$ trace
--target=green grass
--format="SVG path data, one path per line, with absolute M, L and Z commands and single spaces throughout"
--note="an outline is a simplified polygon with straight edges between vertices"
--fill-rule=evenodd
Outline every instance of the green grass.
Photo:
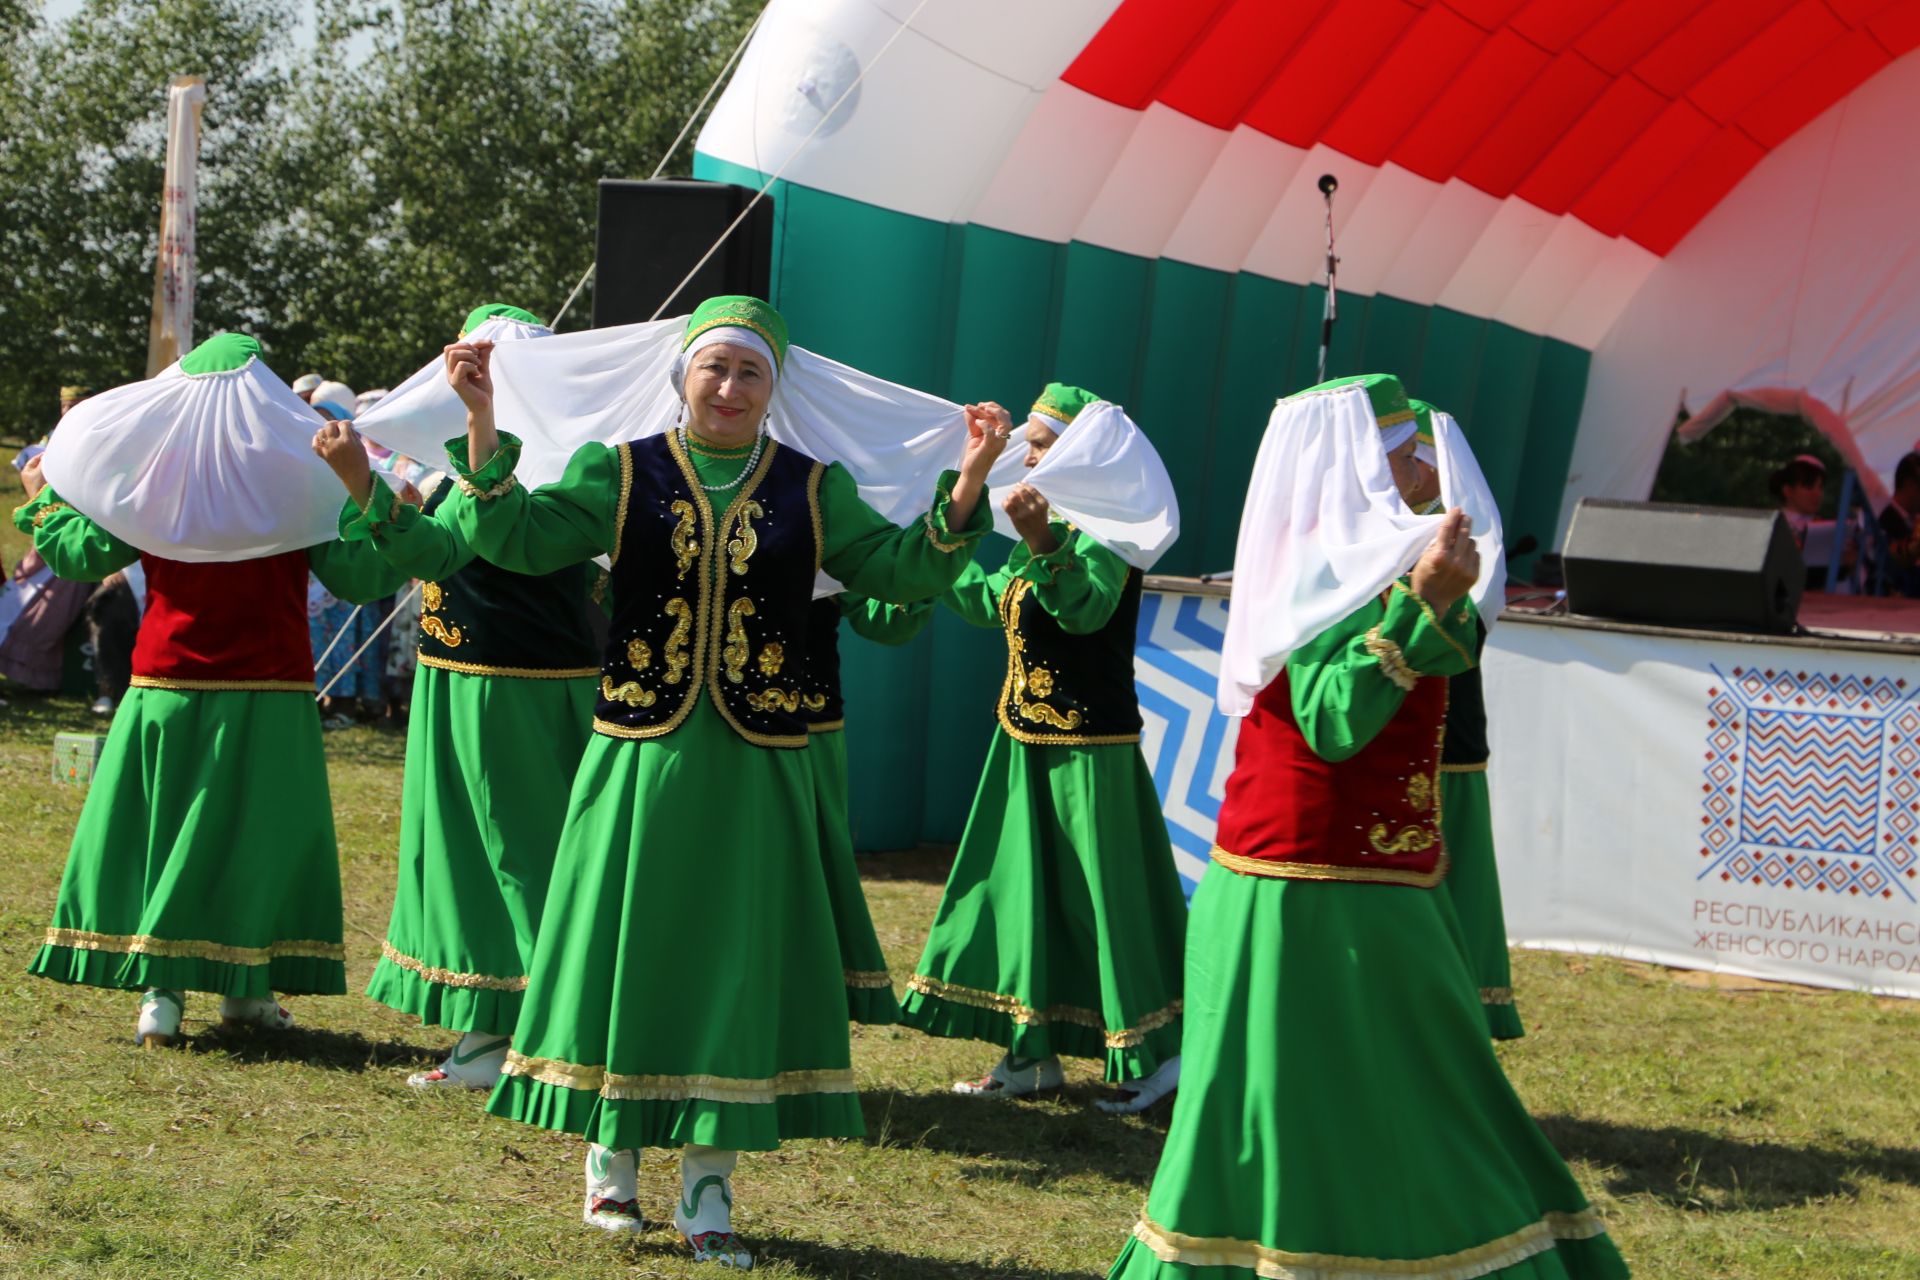
M 414 1096 L 402 1077 L 435 1061 L 450 1040 L 356 996 L 293 1001 L 302 1028 L 284 1038 L 223 1040 L 209 1029 L 210 997 L 191 998 L 185 1048 L 144 1054 L 131 1045 L 135 998 L 28 979 L 21 971 L 46 923 L 82 792 L 47 782 L 51 734 L 93 725 L 79 702 L 19 700 L 0 716 L 0 1002 L 0 1275 L 51 1277 L 713 1277 L 685 1262 L 670 1227 L 622 1244 L 579 1225 L 580 1143 L 485 1116 L 476 1097 Z M 1516 982 L 1530 1037 L 1501 1051 L 1517 1086 L 1607 1216 L 1638 1275 L 1655 1280 L 1759 1277 L 1824 1280 L 1920 1277 L 1920 1018 L 1911 1004 L 1858 996 L 1706 991 L 1630 965 L 1529 952 L 1516 957 Z M 870 1134 L 863 1141 L 807 1142 L 741 1160 L 737 1219 L 769 1276 L 1059 1280 L 1102 1273 L 1145 1198 L 1167 1117 L 1111 1119 L 1090 1107 L 1099 1087 L 1083 1066 L 1063 1099 L 984 1105 L 945 1092 L 950 1080 L 982 1071 L 996 1051 L 892 1030 L 855 1029 L 854 1059 Z M 345 881 L 351 985 L 365 984 L 386 922 L 400 790 L 402 739 L 363 728 L 328 737 Z M 873 912 L 896 975 L 909 971 L 938 897 L 938 856 L 865 860 Z M 675 1183 L 672 1159 L 655 1151 L 642 1161 L 642 1208 L 664 1220 Z M 1384 1198 L 1421 1193 L 1383 1185 Z

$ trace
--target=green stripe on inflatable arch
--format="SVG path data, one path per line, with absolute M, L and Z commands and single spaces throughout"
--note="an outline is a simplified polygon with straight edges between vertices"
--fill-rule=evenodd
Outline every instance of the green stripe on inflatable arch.
M 1246 480 L 1273 400 L 1314 381 L 1323 291 L 1264 278 L 920 218 L 782 181 L 769 192 L 776 205 L 773 295 L 796 342 L 884 377 L 958 400 L 996 399 L 1019 412 L 1051 378 L 1087 387 L 1127 408 L 1162 453 L 1181 500 L 1185 532 L 1157 571 L 1187 575 L 1230 567 Z M 1329 374 L 1382 370 L 1399 373 L 1414 393 L 1448 409 L 1464 424 L 1506 518 L 1508 537 L 1553 537 L 1591 357 L 1586 350 L 1439 307 L 1342 294 Z M 998 638 L 941 611 L 928 641 L 892 651 L 850 640 L 847 695 L 856 844 L 863 849 L 957 840 L 990 735 L 1004 658 Z M 696 156 L 696 177 L 759 187 L 765 175 L 702 154 Z M 903 742 L 926 743 L 921 762 L 902 760 Z M 1004 556 L 1005 544 L 993 538 L 982 559 Z

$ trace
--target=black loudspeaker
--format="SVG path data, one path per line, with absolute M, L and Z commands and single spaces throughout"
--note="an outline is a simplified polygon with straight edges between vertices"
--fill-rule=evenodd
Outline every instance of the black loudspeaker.
M 641 181 L 601 179 L 592 324 L 596 327 L 642 322 L 661 316 L 683 315 L 708 296 L 743 293 L 766 299 L 771 280 L 773 197 L 764 197 L 683 288 L 680 283 L 754 198 L 754 189 L 729 184 L 686 180 Z
M 1562 556 L 1569 611 L 1582 615 L 1679 627 L 1784 633 L 1794 629 L 1805 580 L 1805 564 L 1784 518 L 1776 511 L 1590 499 L 1580 501 L 1568 530 Z

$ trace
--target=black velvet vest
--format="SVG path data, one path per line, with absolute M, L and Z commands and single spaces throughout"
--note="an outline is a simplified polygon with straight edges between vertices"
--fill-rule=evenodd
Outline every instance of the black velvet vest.
M 1017 577 L 1001 595 L 998 608 L 1008 643 L 1008 669 L 1000 700 L 999 721 L 1007 733 L 1020 742 L 1042 745 L 1093 745 L 1139 742 L 1142 725 L 1134 679 L 1133 659 L 1143 581 L 1140 570 L 1129 568 L 1123 594 L 1112 616 L 1100 630 L 1086 635 L 1071 634 L 1029 597 L 1030 584 Z
M 1473 667 L 1449 679 L 1449 701 L 1443 742 L 1442 769 L 1462 772 L 1483 769 L 1491 756 L 1487 736 L 1487 723 L 1479 658 L 1484 654 L 1486 631 L 1484 622 L 1477 622 L 1476 662 Z
M 807 671 L 808 611 L 821 551 L 819 489 L 825 465 L 769 440 L 758 466 L 737 488 L 712 494 L 719 512 L 703 501 L 696 474 L 674 432 L 617 446 L 622 476 L 611 579 L 612 612 L 594 728 L 613 737 L 646 738 L 666 735 L 686 721 L 704 685 L 722 716 L 745 740 L 763 747 L 796 748 L 807 745 L 807 722 L 802 715 Z
M 824 733 L 844 728 L 845 721 L 839 649 L 841 611 L 836 596 L 814 600 L 808 608 L 808 662 L 801 711 L 811 733 Z
M 582 677 L 598 673 L 597 656 L 588 618 L 590 583 L 596 567 L 587 563 L 543 575 L 529 575 L 508 571 L 478 557 L 442 581 L 423 583 L 418 655 L 420 663 L 466 674 L 544 678 Z M 437 512 L 456 486 L 446 481 L 431 495 L 423 511 Z

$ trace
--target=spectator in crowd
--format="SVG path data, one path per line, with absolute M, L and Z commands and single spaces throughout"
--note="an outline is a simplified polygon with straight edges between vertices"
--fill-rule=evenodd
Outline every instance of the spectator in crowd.
M 58 690 L 62 681 L 66 636 L 82 615 L 96 589 L 95 584 L 72 582 L 54 577 L 37 550 L 29 549 L 11 576 L 10 591 L 18 593 L 25 601 L 0 640 L 0 675 L 29 691 L 46 693 Z M 63 417 L 92 393 L 86 386 L 70 385 L 60 388 L 59 413 Z M 21 467 L 43 451 L 43 446 L 29 446 L 15 462 Z
M 314 390 L 321 385 L 323 380 L 318 373 L 307 373 L 299 376 L 291 385 L 293 392 L 301 399 L 310 403 Z
M 1887 576 L 1887 593 L 1920 598 L 1920 500 L 1920 449 L 1906 454 L 1895 467 L 1892 497 L 1879 516 L 1879 523 L 1888 543 L 1891 559 Z
M 1835 522 L 1816 519 L 1824 498 L 1827 470 L 1824 462 L 1809 453 L 1797 456 L 1773 472 L 1769 480 L 1769 488 L 1806 562 L 1805 590 L 1823 591 L 1842 588 L 1845 583 L 1830 588 L 1828 581 L 1829 555 Z M 1841 559 L 1842 570 L 1851 571 L 1857 555 L 1857 543 L 1850 535 Z

